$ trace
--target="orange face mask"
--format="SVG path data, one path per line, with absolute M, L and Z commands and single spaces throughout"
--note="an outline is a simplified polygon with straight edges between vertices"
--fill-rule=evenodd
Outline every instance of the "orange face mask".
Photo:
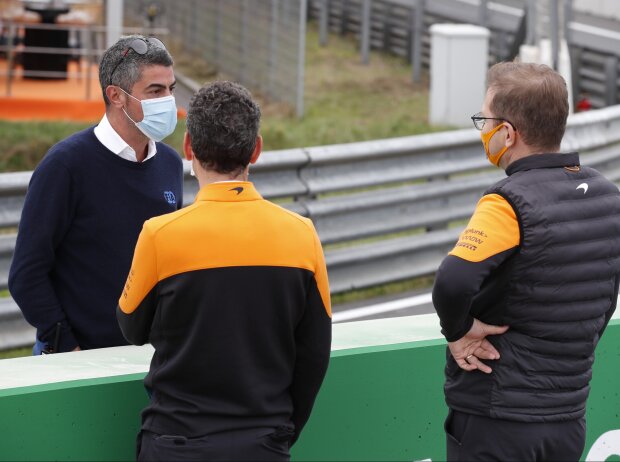
M 489 145 L 490 141 L 493 136 L 498 130 L 504 126 L 504 122 L 493 129 L 486 133 L 481 133 L 481 137 L 485 152 L 489 161 L 494 165 L 499 167 L 499 163 L 502 156 L 504 155 L 508 148 L 509 147 L 505 146 L 498 152 L 492 155 L 489 150 Z

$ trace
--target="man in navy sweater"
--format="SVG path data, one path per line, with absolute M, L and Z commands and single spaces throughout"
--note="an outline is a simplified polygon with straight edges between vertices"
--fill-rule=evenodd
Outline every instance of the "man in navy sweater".
M 172 58 L 162 43 L 154 37 L 131 36 L 122 38 L 105 52 L 100 63 L 99 78 L 107 111 L 98 125 L 75 134 L 53 146 L 35 170 L 28 188 L 19 228 L 14 256 L 9 276 L 9 289 L 28 322 L 38 329 L 33 354 L 63 352 L 127 344 L 115 319 L 115 308 L 129 270 L 136 241 L 145 220 L 181 208 L 183 172 L 181 158 L 173 149 L 160 141 L 175 130 L 177 111 L 172 91 L 175 85 Z

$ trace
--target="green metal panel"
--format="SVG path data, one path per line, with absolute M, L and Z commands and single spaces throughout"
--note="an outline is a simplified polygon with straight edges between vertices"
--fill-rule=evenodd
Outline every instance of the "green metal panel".
M 143 377 L 127 376 L 111 380 L 95 380 L 64 383 L 60 386 L 45 386 L 31 387 L 23 393 L 5 394 L 0 399 L 0 459 L 9 461 L 72 460 L 80 461 L 103 460 L 115 461 L 132 459 L 135 452 L 135 438 L 140 425 L 140 411 L 147 403 L 147 398 L 142 382 Z
M 584 457 L 589 451 L 596 439 L 604 433 L 611 430 L 620 429 L 620 388 L 619 384 L 620 358 L 620 319 L 611 321 L 596 350 L 596 358 L 593 370 L 593 378 L 591 382 L 591 391 L 588 402 L 587 415 L 587 436 Z M 617 457 L 606 459 L 610 461 L 620 461 L 620 452 Z M 616 447 L 620 448 L 620 441 Z
M 443 370 L 445 362 L 445 346 L 438 341 L 424 347 L 414 344 L 400 345 L 390 348 L 380 348 L 377 352 L 370 348 L 350 351 L 332 358 L 328 375 L 318 398 L 313 415 L 300 440 L 293 450 L 293 460 L 324 461 L 348 460 L 357 461 L 409 461 L 430 458 L 434 460 L 446 460 L 443 433 L 443 423 L 447 410 L 443 397 Z
M 300 440 L 293 450 L 293 461 L 380 460 L 409 461 L 429 458 L 436 461 L 445 459 L 445 439 L 442 426 L 447 410 L 443 400 L 443 369 L 445 361 L 445 346 L 443 341 L 435 339 L 394 344 L 334 350 L 325 383 L 320 393 L 312 416 Z M 135 437 L 139 427 L 140 411 L 148 402 L 141 382 L 144 372 L 123 375 L 56 383 L 0 389 L 0 460 L 129 460 L 134 457 Z M 620 428 L 620 399 L 617 380 L 620 357 L 620 322 L 613 319 L 598 348 L 588 409 L 588 432 L 585 457 L 594 441 L 605 432 Z M 0 381 L 8 368 L 0 360 Z M 388 322 L 378 324 L 387 329 Z M 5 361 L 34 361 L 26 359 Z

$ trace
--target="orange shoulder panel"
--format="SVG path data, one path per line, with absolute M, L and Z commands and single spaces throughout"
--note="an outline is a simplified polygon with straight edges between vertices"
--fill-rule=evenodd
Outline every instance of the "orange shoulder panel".
M 471 262 L 479 262 L 504 251 L 518 246 L 520 242 L 520 234 L 519 225 L 513 208 L 503 197 L 497 194 L 489 194 L 481 198 L 466 228 L 461 234 L 457 243 L 454 248 L 449 254 Z
M 311 221 L 263 200 L 232 203 L 222 202 L 203 202 L 192 205 L 182 210 L 148 220 L 138 240 L 130 274 L 119 304 L 122 311 L 128 314 L 134 311 L 158 282 L 174 275 L 197 270 L 241 266 L 276 266 L 306 269 L 313 272 L 327 314 L 331 316 L 330 294 L 325 261 L 320 241 Z

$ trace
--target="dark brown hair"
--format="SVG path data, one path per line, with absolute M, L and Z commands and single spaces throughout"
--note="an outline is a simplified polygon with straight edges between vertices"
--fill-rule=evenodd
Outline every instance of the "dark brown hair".
M 187 130 L 190 137 L 192 149 L 196 157 L 204 168 L 215 170 L 219 173 L 238 173 L 248 165 L 256 145 L 259 128 L 261 113 L 259 107 L 253 100 L 249 91 L 239 84 L 226 81 L 216 81 L 202 88 L 194 95 L 190 103 L 187 116 Z
M 569 109 L 566 83 L 561 75 L 547 66 L 533 63 L 505 62 L 496 64 L 489 69 L 487 76 L 487 89 L 492 92 L 492 100 L 490 104 L 490 109 L 497 118 L 504 118 L 512 123 L 527 145 L 546 151 L 550 151 L 559 147 L 565 131 L 567 118 Z

